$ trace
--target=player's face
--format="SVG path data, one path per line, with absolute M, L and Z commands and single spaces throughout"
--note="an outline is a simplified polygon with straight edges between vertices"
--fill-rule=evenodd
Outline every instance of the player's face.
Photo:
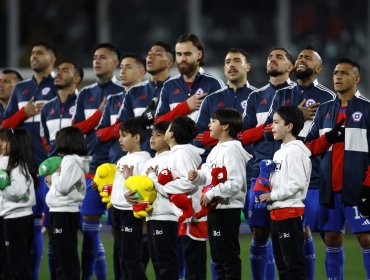
M 269 75 L 274 77 L 286 74 L 286 73 L 291 71 L 293 66 L 292 64 L 287 57 L 285 51 L 283 50 L 273 50 L 269 55 L 267 61 L 267 72 Z
M 131 57 L 127 57 L 122 60 L 120 66 L 120 81 L 123 86 L 130 87 L 136 84 L 142 80 L 144 74 L 144 70 L 143 66 L 138 63 L 135 59 Z
M 175 48 L 176 56 L 176 62 L 178 69 L 181 74 L 186 75 L 190 74 L 196 71 L 202 56 L 202 52 L 189 41 L 190 42 L 187 42 L 177 43 Z
M 9 99 L 11 94 L 14 87 L 17 82 L 17 77 L 16 75 L 12 73 L 6 74 L 0 73 L 0 100 L 7 100 Z
M 151 74 L 152 75 L 154 75 L 172 66 L 172 60 L 167 53 L 165 49 L 159 46 L 153 46 L 149 51 L 146 58 L 146 64 L 147 72 Z
M 157 131 L 153 130 L 152 133 L 150 140 L 150 148 L 156 151 L 165 150 L 163 149 L 168 149 L 168 145 L 164 139 L 166 135 Z
M 102 77 L 110 75 L 112 75 L 114 71 L 118 64 L 118 61 L 116 55 L 106 48 L 100 48 L 95 51 L 93 59 L 93 66 L 95 73 L 96 77 Z
M 210 118 L 212 119 L 211 120 L 208 126 L 210 131 L 210 135 L 211 137 L 216 139 L 220 139 L 220 137 L 223 131 L 223 129 L 219 121 L 219 120 Z
M 127 132 L 121 131 L 119 140 L 120 146 L 123 151 L 128 152 L 132 150 L 134 146 L 134 140 L 132 134 Z
M 232 52 L 228 53 L 225 59 L 224 66 L 224 73 L 228 80 L 228 81 L 233 82 L 237 82 L 246 78 L 247 73 L 250 71 L 250 64 L 246 62 L 246 58 L 240 53 L 230 53 Z
M 33 71 L 38 72 L 42 72 L 46 70 L 49 66 L 54 64 L 55 60 L 55 57 L 53 53 L 45 48 L 44 46 L 37 46 L 33 47 L 32 52 L 30 58 L 30 65 Z
M 59 89 L 67 88 L 67 87 L 71 86 L 74 81 L 75 68 L 74 68 L 73 64 L 67 63 L 62 63 L 62 64 L 58 66 L 54 82 L 54 85 Z
M 273 116 L 272 131 L 273 136 L 275 140 L 284 140 L 289 130 L 288 131 L 289 124 L 285 126 L 285 122 L 276 112 Z
M 297 78 L 300 79 L 308 78 L 314 74 L 320 73 L 322 68 L 322 64 L 320 56 L 316 52 L 312 50 L 306 49 L 307 50 L 302 50 L 298 56 L 296 62 L 295 61 L 294 73 Z
M 343 94 L 349 91 L 352 91 L 356 89 L 356 86 L 360 79 L 360 77 L 357 70 L 355 70 L 353 66 L 347 63 L 339 63 L 341 64 L 337 64 L 334 70 L 333 76 L 334 88 L 337 93 L 341 93 Z

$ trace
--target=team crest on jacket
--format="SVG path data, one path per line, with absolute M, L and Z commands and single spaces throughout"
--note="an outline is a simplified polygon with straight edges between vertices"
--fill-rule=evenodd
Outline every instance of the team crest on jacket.
M 76 107 L 75 105 L 71 107 L 70 107 L 69 111 L 70 115 L 74 115 Z
M 247 100 L 243 100 L 241 103 L 241 108 L 245 109 L 247 105 Z
M 354 112 L 352 115 L 352 117 L 355 122 L 359 122 L 362 118 L 363 116 L 362 112 L 356 111 L 358 112 Z
M 205 91 L 201 88 L 200 88 L 194 93 L 197 94 L 203 94 L 204 92 Z
M 316 103 L 317 102 L 313 99 L 309 99 L 307 100 L 305 105 L 308 106 Z
M 46 87 L 44 88 L 43 88 L 41 92 L 43 96 L 44 95 L 47 95 L 50 91 L 51 90 L 50 87 Z

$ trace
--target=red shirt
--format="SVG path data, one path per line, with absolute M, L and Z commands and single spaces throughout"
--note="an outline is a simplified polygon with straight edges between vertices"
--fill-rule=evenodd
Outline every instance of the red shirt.
M 341 142 L 333 144 L 332 149 L 332 191 L 334 192 L 338 192 L 342 190 L 343 174 L 344 151 L 344 142 Z M 342 118 L 346 119 L 346 112 L 347 106 L 340 108 L 336 121 L 336 123 L 340 123 L 339 122 Z M 345 122 L 343 125 L 345 126 Z

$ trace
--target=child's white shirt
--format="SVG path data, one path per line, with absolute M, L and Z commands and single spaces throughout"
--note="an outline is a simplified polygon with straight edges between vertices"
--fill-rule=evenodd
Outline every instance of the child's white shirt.
M 227 179 L 224 183 L 220 183 L 208 191 L 207 191 L 206 195 L 209 200 L 212 200 L 217 197 L 221 199 L 216 209 L 243 208 L 245 200 L 247 183 L 246 182 L 246 164 L 252 157 L 243 147 L 239 141 L 235 140 L 231 140 L 222 143 L 218 143 L 211 151 L 206 160 L 206 161 L 198 172 L 198 175 L 195 181 L 202 185 L 211 184 L 212 177 L 211 176 L 212 169 L 216 167 L 226 167 L 227 173 Z
M 275 171 L 270 176 L 272 204 L 267 206 L 269 210 L 284 208 L 299 207 L 304 207 L 303 201 L 306 197 L 309 184 L 312 166 L 310 157 L 311 153 L 301 140 L 295 140 L 281 145 L 280 149 L 274 154 L 273 160 L 275 161 L 276 165 Z
M 63 157 L 61 164 L 61 172 L 56 172 L 52 174 L 52 183 L 45 199 L 51 213 L 52 212 L 79 212 L 79 208 L 86 194 L 86 184 L 85 175 L 89 170 L 90 157 L 83 157 L 73 154 L 75 155 L 67 155 Z
M 32 214 L 32 208 L 36 203 L 34 184 L 33 180 L 30 174 L 30 180 L 26 180 L 26 178 L 21 171 L 20 166 L 17 166 L 11 170 L 10 175 L 11 185 L 6 187 L 4 190 L 0 191 L 2 198 L 0 210 L 1 210 L 0 214 L 4 219 L 11 218 L 17 218 L 27 216 Z
M 167 194 L 162 192 L 162 194 L 157 191 L 157 196 L 153 204 L 153 211 L 149 213 L 148 218 L 147 216 L 147 221 L 152 220 L 172 221 L 177 222 L 178 218 L 174 213 L 174 209 L 172 204 L 169 200 Z M 147 162 L 144 168 L 145 173 L 149 167 L 154 168 L 158 167 L 156 173 L 154 172 L 149 173 L 148 176 L 153 182 L 157 190 L 158 189 L 164 189 L 159 184 L 157 178 L 158 172 L 162 170 L 167 164 L 170 153 L 170 151 L 166 151 L 157 155 L 153 158 L 148 161 Z
M 132 205 L 128 203 L 124 195 L 127 189 L 124 184 L 125 179 L 123 173 L 123 166 L 126 165 L 129 167 L 133 167 L 133 175 L 139 175 L 145 173 L 144 167 L 146 162 L 151 158 L 150 154 L 145 151 L 138 151 L 140 152 L 129 153 L 122 157 L 117 163 L 117 169 L 114 180 L 112 189 L 111 198 L 111 205 L 117 209 L 124 210 L 132 210 Z

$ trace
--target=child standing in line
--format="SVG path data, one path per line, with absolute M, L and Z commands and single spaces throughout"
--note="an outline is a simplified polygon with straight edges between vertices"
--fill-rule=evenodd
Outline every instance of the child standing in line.
M 174 119 L 166 131 L 164 139 L 170 147 L 170 154 L 164 168 L 171 172 L 173 180 L 163 185 L 157 184 L 156 188 L 158 192 L 168 197 L 170 195 L 180 195 L 176 198 L 170 199 L 188 199 L 187 195 L 191 196 L 190 204 L 195 211 L 200 211 L 200 206 L 201 188 L 196 184 L 194 184 L 187 179 L 188 170 L 193 170 L 198 168 L 201 163 L 201 155 L 205 150 L 198 148 L 191 144 L 197 133 L 195 122 L 188 117 L 184 116 L 179 116 Z M 179 233 L 183 247 L 186 266 L 186 279 L 206 279 L 206 241 L 208 237 L 207 230 L 207 222 L 205 216 L 199 220 L 191 216 L 185 222 L 179 224 Z
M 282 106 L 278 108 L 273 117 L 272 132 L 275 140 L 282 140 L 283 142 L 280 149 L 274 155 L 273 159 L 276 164 L 275 171 L 270 175 L 271 193 L 266 193 L 259 196 L 260 201 L 265 201 L 269 203 L 268 208 L 270 210 L 271 224 L 271 233 L 274 255 L 279 274 L 279 279 L 306 279 L 305 260 L 303 249 L 304 237 L 302 219 L 304 212 L 304 205 L 303 201 L 306 197 L 312 168 L 310 159 L 311 153 L 302 141 L 296 139 L 304 124 L 303 114 L 296 106 Z
M 35 186 L 38 186 L 37 172 L 32 153 L 31 138 L 25 129 L 19 128 L 7 129 L 1 136 L 3 155 L 8 156 L 9 158 L 6 170 L 9 172 L 11 184 L 0 191 L 2 196 L 0 216 L 4 218 L 3 228 L 4 232 L 5 241 L 11 279 L 20 280 L 25 280 L 32 279 L 31 263 L 31 253 L 34 230 L 34 219 L 32 210 L 32 206 L 36 204 L 35 193 Z
M 51 241 L 56 272 L 56 279 L 67 279 L 76 280 L 80 279 L 80 264 L 78 252 L 78 245 L 77 234 L 80 221 L 80 212 L 79 208 L 86 194 L 86 184 L 85 175 L 88 171 L 90 159 L 87 155 L 86 141 L 82 132 L 78 127 L 65 127 L 58 132 L 56 138 L 56 153 L 63 158 L 60 166 L 56 172 L 51 175 L 46 176 L 45 180 L 50 187 L 49 191 L 46 196 L 46 202 L 50 210 L 51 216 Z
M 213 168 L 219 168 L 226 167 L 227 173 L 226 181 L 215 186 L 203 194 L 200 202 L 202 206 L 208 207 L 218 201 L 217 207 L 209 212 L 208 217 L 208 231 L 211 253 L 218 279 L 241 279 L 241 265 L 239 240 L 240 214 L 244 204 L 247 183 L 246 182 L 246 164 L 252 157 L 243 147 L 238 140 L 234 140 L 239 132 L 243 129 L 242 117 L 238 112 L 232 109 L 221 109 L 214 112 L 209 127 L 211 137 L 219 140 L 218 144 L 213 148 L 199 171 L 190 170 L 188 174 L 189 180 L 202 185 L 211 183 L 212 178 L 211 173 Z
M 119 140 L 120 145 L 123 151 L 128 153 L 117 162 L 117 171 L 114 179 L 111 197 L 112 209 L 112 224 L 114 236 L 114 245 L 119 255 L 121 274 L 125 280 L 139 280 L 146 279 L 145 270 L 142 257 L 142 236 L 143 220 L 134 217 L 132 205 L 130 203 L 133 199 L 134 193 L 127 190 L 124 184 L 125 179 L 132 175 L 139 175 L 145 173 L 144 166 L 151 157 L 149 153 L 145 151 L 141 151 L 141 144 L 145 139 L 145 126 L 140 118 L 129 119 L 122 123 L 120 130 L 121 134 Z
M 177 244 L 177 232 L 178 228 L 177 217 L 174 212 L 173 207 L 167 197 L 166 193 L 157 192 L 156 200 L 153 203 L 153 211 L 147 216 L 150 258 L 151 257 L 156 277 L 156 279 L 178 279 L 179 271 L 179 266 L 176 248 Z M 150 141 L 150 148 L 156 151 L 155 157 L 149 160 L 146 165 L 148 176 L 154 183 L 156 187 L 158 183 L 157 180 L 158 171 L 162 170 L 167 163 L 170 153 L 169 146 L 164 139 L 166 130 L 167 130 L 170 122 L 163 122 L 154 124 Z M 162 190 L 162 188 L 157 189 Z

